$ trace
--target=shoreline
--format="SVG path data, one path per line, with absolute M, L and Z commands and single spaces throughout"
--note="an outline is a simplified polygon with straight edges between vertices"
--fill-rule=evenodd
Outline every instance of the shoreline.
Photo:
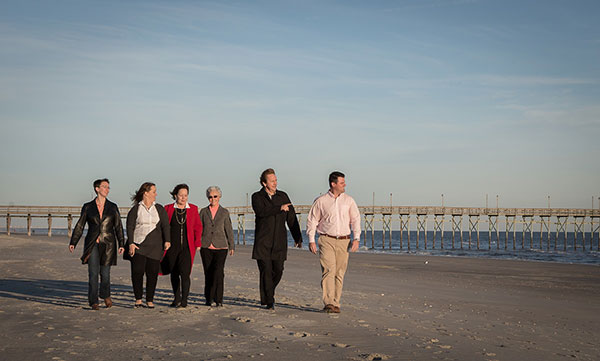
M 403 254 L 351 253 L 342 296 L 342 314 L 322 314 L 319 260 L 305 249 L 289 252 L 282 281 L 276 292 L 276 310 L 272 312 L 260 308 L 258 300 L 258 272 L 255 261 L 250 259 L 251 246 L 238 246 L 234 257 L 228 257 L 225 269 L 225 308 L 219 309 L 202 306 L 203 273 L 199 259 L 194 264 L 189 308 L 178 310 L 167 308 L 172 298 L 168 277 L 159 277 L 155 310 L 134 310 L 128 263 L 121 258 L 111 272 L 113 308 L 91 311 L 87 305 L 87 269 L 79 260 L 81 247 L 69 254 L 67 237 L 0 236 L 0 323 L 0 351 L 8 358 L 24 359 L 89 360 L 89 351 L 99 360 L 160 359 L 189 359 L 216 360 L 257 358 L 264 360 L 378 360 L 502 360 L 525 359 L 533 360 L 600 359 L 597 343 L 597 325 L 600 320 L 600 271 L 589 265 L 514 260 Z

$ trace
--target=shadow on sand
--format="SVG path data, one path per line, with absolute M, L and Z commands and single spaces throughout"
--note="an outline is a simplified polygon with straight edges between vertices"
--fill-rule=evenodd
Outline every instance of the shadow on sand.
M 72 308 L 89 308 L 87 300 L 88 283 L 79 281 L 54 280 L 40 279 L 0 279 L 0 299 L 5 298 Z M 114 306 L 128 308 L 133 306 L 134 298 L 131 285 L 111 284 L 111 296 Z M 242 297 L 224 297 L 224 304 L 243 307 L 256 308 L 264 308 L 255 300 Z M 173 299 L 172 291 L 167 289 L 156 289 L 154 303 L 158 306 L 169 306 Z M 319 309 L 286 303 L 277 303 L 275 307 L 308 312 L 320 312 Z M 188 305 L 204 305 L 205 297 L 191 292 L 188 299 Z

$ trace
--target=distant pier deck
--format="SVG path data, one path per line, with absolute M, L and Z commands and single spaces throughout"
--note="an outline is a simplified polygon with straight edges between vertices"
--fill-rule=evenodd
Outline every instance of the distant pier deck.
M 472 207 L 406 206 L 360 206 L 363 245 L 375 249 L 376 232 L 382 237 L 382 243 L 377 246 L 383 249 L 392 249 L 392 245 L 402 250 L 411 250 L 410 233 L 416 234 L 416 242 L 412 242 L 413 249 L 429 249 L 444 248 L 443 240 L 451 235 L 451 249 L 523 249 L 600 251 L 600 209 L 542 208 L 496 208 Z M 0 206 L 0 217 L 6 218 L 6 231 L 10 236 L 13 219 L 26 219 L 26 234 L 32 235 L 32 220 L 42 218 L 47 220 L 48 237 L 52 235 L 53 219 L 66 219 L 68 233 L 70 237 L 74 221 L 79 217 L 81 207 L 65 206 Z M 246 226 L 253 223 L 254 215 L 251 207 L 246 206 L 227 207 L 237 227 L 237 243 L 246 243 Z M 295 208 L 301 224 L 306 218 L 310 205 L 297 205 Z M 120 207 L 121 215 L 124 219 L 130 207 Z M 481 233 L 487 233 L 487 245 L 481 242 Z M 540 234 L 534 243 L 534 233 Z M 569 243 L 568 233 L 574 234 Z

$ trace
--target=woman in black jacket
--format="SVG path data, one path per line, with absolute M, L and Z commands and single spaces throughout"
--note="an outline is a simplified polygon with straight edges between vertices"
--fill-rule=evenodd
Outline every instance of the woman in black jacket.
M 132 282 L 135 298 L 135 308 L 142 307 L 143 285 L 144 273 L 146 276 L 146 307 L 155 308 L 153 301 L 160 265 L 160 261 L 164 254 L 170 247 L 170 230 L 168 216 L 163 206 L 155 202 L 157 193 L 155 183 L 147 182 L 142 184 L 138 190 L 132 198 L 133 206 L 128 213 L 126 223 L 128 252 L 131 262 L 131 272 Z
M 122 254 L 124 250 L 124 240 L 122 223 L 117 205 L 106 199 L 110 189 L 109 180 L 105 178 L 94 181 L 93 186 L 97 195 L 95 199 L 83 205 L 80 217 L 73 231 L 69 246 L 69 251 L 73 252 L 82 235 L 86 222 L 88 226 L 88 231 L 85 239 L 83 253 L 81 259 L 83 264 L 88 264 L 88 302 L 93 310 L 99 310 L 98 296 L 103 298 L 107 309 L 113 305 L 110 295 L 110 267 L 117 264 L 117 242 L 118 244 L 118 253 Z M 100 287 L 98 287 L 98 278 L 100 274 Z

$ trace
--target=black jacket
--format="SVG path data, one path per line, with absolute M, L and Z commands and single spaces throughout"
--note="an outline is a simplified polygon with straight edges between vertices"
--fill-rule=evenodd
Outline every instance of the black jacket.
M 143 242 L 137 245 L 139 248 L 135 252 L 155 260 L 160 260 L 164 254 L 164 243 L 171 242 L 170 237 L 170 227 L 168 215 L 162 204 L 154 203 L 159 216 L 159 222 L 154 229 L 148 234 Z M 136 225 L 137 215 L 139 207 L 139 203 L 136 203 L 128 212 L 126 223 L 127 239 L 127 247 L 134 243 L 134 234 Z M 128 248 L 125 252 L 129 252 Z
M 116 204 L 106 200 L 103 212 L 102 218 L 101 218 L 96 204 L 95 199 L 83 205 L 80 217 L 73 231 L 72 236 L 70 241 L 70 245 L 76 246 L 82 235 L 86 222 L 88 225 L 88 231 L 85 239 L 83 253 L 81 259 L 83 264 L 86 264 L 96 241 L 99 237 L 100 265 L 117 265 L 117 242 L 119 247 L 124 247 L 124 239 L 123 228 L 120 216 L 119 210 Z
M 302 243 L 302 237 L 299 224 L 294 208 L 290 205 L 288 213 L 281 210 L 281 205 L 291 202 L 288 196 L 285 192 L 277 190 L 271 199 L 264 188 L 252 195 L 252 205 L 255 215 L 255 237 L 252 256 L 253 259 L 270 260 L 286 260 L 288 247 L 287 236 L 286 223 L 296 243 Z

